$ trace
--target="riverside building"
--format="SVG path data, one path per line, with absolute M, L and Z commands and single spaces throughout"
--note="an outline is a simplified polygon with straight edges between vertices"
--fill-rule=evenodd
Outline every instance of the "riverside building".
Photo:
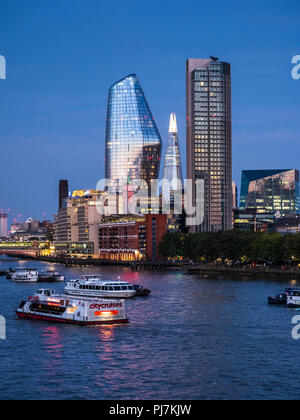
M 94 190 L 77 190 L 72 193 L 72 195 L 64 200 L 63 207 L 58 212 L 55 218 L 55 244 L 56 252 L 60 254 L 67 254 L 87 256 L 93 256 L 97 257 L 99 253 L 98 244 L 98 226 L 101 221 L 102 217 L 97 210 L 98 201 L 102 193 Z
M 240 209 L 252 208 L 271 212 L 276 215 L 277 218 L 291 214 L 300 214 L 299 187 L 299 170 L 293 169 L 283 170 L 248 170 L 242 172 L 241 192 L 240 201 Z
M 99 250 L 100 258 L 104 260 L 117 261 L 157 260 L 161 258 L 159 254 L 158 247 L 161 240 L 167 231 L 167 215 L 143 215 L 139 216 L 129 215 L 104 217 L 99 227 Z
M 192 180 L 194 185 L 193 198 L 195 203 L 197 198 L 195 185 L 197 181 L 204 183 L 204 219 L 201 225 L 193 227 L 190 231 L 208 232 L 232 229 L 232 128 L 231 105 L 231 67 L 229 63 L 222 62 L 215 58 L 210 59 L 188 59 L 186 65 L 186 78 L 187 156 L 187 178 Z
M 107 114 L 106 133 L 106 150 L 105 167 L 106 179 L 110 179 L 115 189 L 119 192 L 118 209 L 118 214 L 128 214 L 128 201 L 134 192 L 128 185 L 131 181 L 138 180 L 144 180 L 149 187 L 152 180 L 157 180 L 159 176 L 161 158 L 162 140 L 155 121 L 138 78 L 135 74 L 131 74 L 114 84 L 109 91 Z M 148 202 L 140 204 L 146 213 L 149 207 Z

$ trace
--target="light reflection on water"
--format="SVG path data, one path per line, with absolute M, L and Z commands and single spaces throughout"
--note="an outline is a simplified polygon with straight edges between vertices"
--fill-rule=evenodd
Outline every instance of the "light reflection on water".
M 115 279 L 120 275 L 125 280 L 148 287 L 153 290 L 152 297 L 128 300 L 127 307 L 131 322 L 127 325 L 80 327 L 73 325 L 59 325 L 42 322 L 16 320 L 14 312 L 21 299 L 33 293 L 39 287 L 50 287 L 62 292 L 63 284 L 26 285 L 13 283 L 0 277 L 0 314 L 7 317 L 7 340 L 0 342 L 0 398 L 51 399 L 55 398 L 112 399 L 173 399 L 300 398 L 300 385 L 296 375 L 294 363 L 298 358 L 300 343 L 291 340 L 291 320 L 296 311 L 281 307 L 269 307 L 266 303 L 267 296 L 296 283 L 292 280 L 285 281 L 268 278 L 263 279 L 209 276 L 186 276 L 181 271 L 147 272 L 133 272 L 128 269 L 112 268 L 68 268 L 54 265 L 50 267 L 63 273 L 68 279 L 81 277 L 84 273 L 101 272 L 106 276 Z M 50 265 L 40 263 L 22 262 L 23 266 L 32 266 L 48 270 Z M 10 262 L 0 262 L 0 271 L 17 264 Z

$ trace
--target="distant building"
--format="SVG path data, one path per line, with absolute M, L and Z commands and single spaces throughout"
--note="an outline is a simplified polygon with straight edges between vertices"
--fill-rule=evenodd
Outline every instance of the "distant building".
M 205 194 L 204 198 L 205 202 L 204 219 L 203 224 L 190 230 L 207 232 L 232 229 L 232 133 L 231 100 L 231 67 L 229 63 L 223 62 L 213 59 L 188 59 L 186 71 L 187 141 L 187 178 L 192 180 L 195 186 L 198 179 L 204 181 Z M 194 190 L 194 204 L 196 199 Z
M 238 189 L 236 184 L 233 180 L 232 184 L 232 188 L 233 202 L 233 208 L 237 208 L 238 206 Z
M 140 216 L 128 215 L 118 216 L 104 217 L 99 227 L 99 252 L 100 258 L 104 260 L 125 261 L 152 260 L 156 260 L 162 258 L 159 254 L 158 247 L 161 240 L 167 231 L 167 215 L 144 215 Z
M 22 223 L 18 222 L 13 222 L 15 223 L 11 224 L 10 233 L 10 235 L 12 235 L 18 231 L 22 229 Z
M 0 237 L 3 238 L 7 238 L 8 236 L 8 215 L 6 212 L 0 211 Z
M 33 218 L 29 218 L 23 223 L 16 223 L 11 226 L 10 239 L 17 241 L 45 241 L 48 239 L 49 229 L 51 230 L 50 226 L 51 225 L 47 226 L 46 222 L 41 222 Z
M 271 232 L 275 231 L 275 218 L 274 213 L 267 212 L 263 210 L 255 209 L 247 209 L 243 210 L 239 209 L 234 209 L 234 229 L 239 230 L 245 231 L 264 232 Z
M 242 177 L 240 203 L 240 208 L 242 209 L 250 208 L 259 209 L 274 213 L 279 217 L 294 213 L 298 214 L 300 213 L 299 190 L 299 171 L 294 169 L 289 170 L 250 170 L 242 172 Z
M 68 180 L 60 180 L 59 185 L 59 208 L 60 210 L 63 206 L 64 199 L 68 198 L 69 190 Z

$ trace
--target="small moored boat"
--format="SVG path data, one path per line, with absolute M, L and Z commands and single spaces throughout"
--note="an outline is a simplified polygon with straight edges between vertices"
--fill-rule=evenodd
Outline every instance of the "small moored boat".
M 287 294 L 285 293 L 281 293 L 275 296 L 270 296 L 268 299 L 268 304 L 271 305 L 286 305 L 287 303 Z
M 39 282 L 64 282 L 65 280 L 65 276 L 56 271 L 44 270 L 39 273 Z
M 138 285 L 134 285 L 134 289 L 136 292 L 136 296 L 143 297 L 147 297 L 151 294 L 151 290 L 142 286 Z
M 38 271 L 35 269 L 31 269 L 27 268 L 25 269 L 18 269 L 11 273 L 11 280 L 15 282 L 30 283 L 36 283 L 38 280 Z
M 126 311 L 124 300 L 106 300 L 92 299 L 70 298 L 69 296 L 56 294 L 53 290 L 43 289 L 39 289 L 34 295 L 29 297 L 26 301 L 22 301 L 16 312 L 18 317 L 22 319 L 41 320 L 45 321 L 84 325 L 91 325 L 108 324 L 125 323 L 129 322 Z

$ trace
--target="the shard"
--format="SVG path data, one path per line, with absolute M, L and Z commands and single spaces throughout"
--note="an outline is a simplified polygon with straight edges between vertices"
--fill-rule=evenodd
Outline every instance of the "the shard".
M 176 116 L 173 112 L 170 117 L 169 132 L 169 136 L 167 149 L 165 157 L 164 167 L 163 180 L 168 182 L 170 186 L 171 191 L 178 191 L 182 190 L 183 186 L 183 181 L 180 150 L 179 147 L 178 132 L 177 125 Z

